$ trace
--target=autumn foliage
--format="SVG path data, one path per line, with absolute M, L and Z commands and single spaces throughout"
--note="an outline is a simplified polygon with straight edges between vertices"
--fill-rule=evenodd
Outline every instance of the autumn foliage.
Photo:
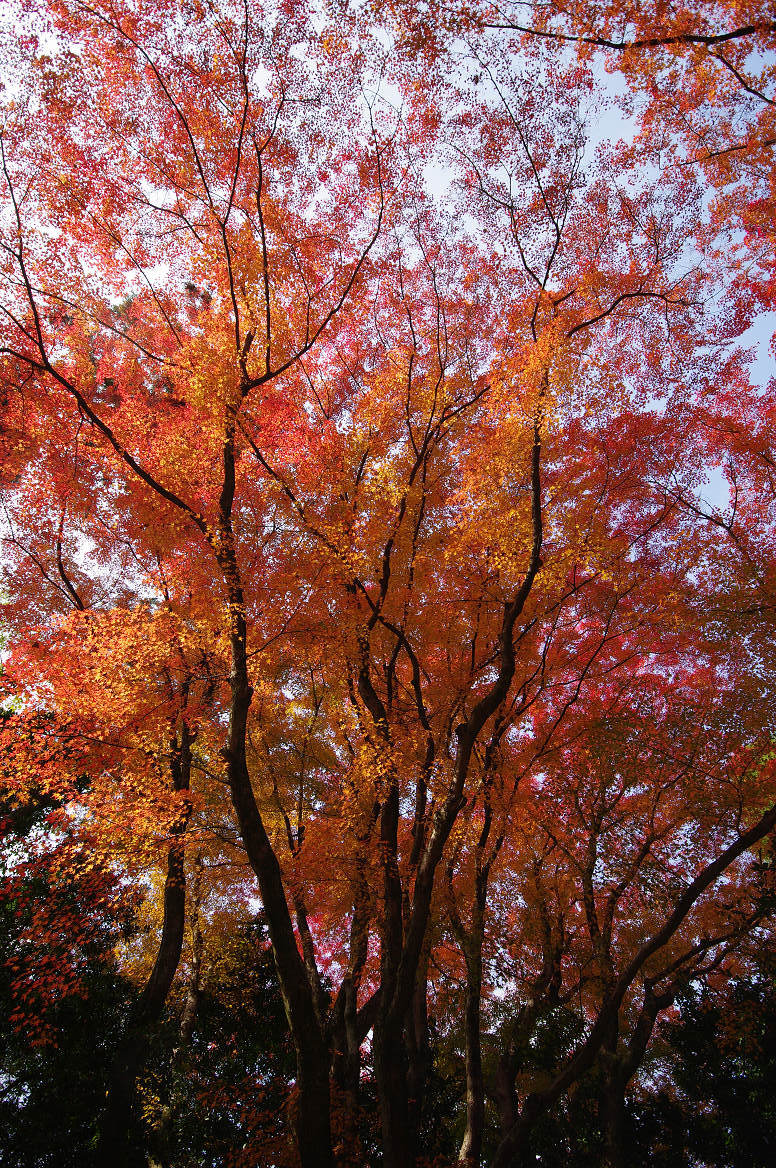
M 0 485 L 3 491 L 2 710 L 3 917 L 13 923 L 4 969 L 14 1030 L 45 1050 L 67 1042 L 56 1009 L 111 972 L 125 995 L 90 1139 L 95 1164 L 196 1164 L 195 1125 L 213 1164 L 517 1166 L 549 1131 L 611 1168 L 624 1163 L 630 1102 L 650 1096 L 649 1060 L 683 1001 L 751 979 L 772 936 L 776 763 L 774 759 L 774 384 L 753 363 L 774 303 L 775 21 L 765 3 L 360 4 L 19 0 L 4 23 L 0 253 Z

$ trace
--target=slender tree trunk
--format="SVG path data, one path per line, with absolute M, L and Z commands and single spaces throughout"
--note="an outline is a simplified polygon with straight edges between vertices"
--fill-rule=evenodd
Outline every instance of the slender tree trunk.
M 414 1163 L 422 1149 L 420 1145 L 420 1135 L 423 1116 L 427 1075 L 430 1057 L 428 1034 L 427 985 L 428 961 L 428 946 L 421 957 L 412 1005 L 407 1020 L 408 1050 L 408 1136 L 410 1157 Z
M 169 847 L 163 901 L 163 919 L 161 935 L 155 963 L 131 1017 L 124 1037 L 115 1056 L 99 1143 L 99 1159 L 113 1168 L 134 1168 L 145 1163 L 143 1132 L 137 1113 L 137 1080 L 147 1059 L 153 1028 L 159 1021 L 180 960 L 184 933 L 186 892 L 184 835 L 190 811 L 187 807 L 179 822 L 172 827 L 173 840 Z M 185 725 L 172 745 L 171 772 L 173 790 L 180 792 L 189 790 L 191 763 L 191 738 Z
M 297 1104 L 295 1128 L 301 1168 L 333 1168 L 329 1081 L 330 1053 L 319 1015 L 315 994 L 297 944 L 279 862 L 270 841 L 253 790 L 247 762 L 247 724 L 253 693 L 249 678 L 244 594 L 240 577 L 231 522 L 235 485 L 234 430 L 232 425 L 223 448 L 224 476 L 220 502 L 220 539 L 216 554 L 227 587 L 230 610 L 231 694 L 228 734 L 223 752 L 232 802 L 248 859 L 257 878 L 267 922 L 284 1006 L 296 1055 Z
M 482 956 L 483 928 L 481 918 L 474 922 L 466 944 L 466 960 L 467 978 L 464 1027 L 465 1034 L 466 1112 L 466 1127 L 458 1158 L 459 1164 L 468 1168 L 479 1168 L 482 1151 L 482 1142 L 484 1122 L 484 1086 L 481 1053 L 481 1022 Z
M 371 896 L 363 856 L 357 860 L 353 884 L 353 914 L 351 919 L 349 949 L 349 963 L 333 1013 L 334 1077 L 341 1094 L 343 1159 L 346 1164 L 361 1165 L 364 1159 L 359 1129 L 360 1107 L 359 1096 L 361 1063 L 360 1048 L 364 1036 L 358 1019 L 358 994 L 368 953 L 369 922 L 372 914 Z M 370 834 L 368 831 L 360 842 L 366 846 Z
M 115 1057 L 100 1141 L 101 1153 L 105 1162 L 122 1168 L 144 1163 L 142 1130 L 137 1114 L 137 1081 L 148 1055 L 153 1027 L 159 1020 L 180 959 L 185 915 L 185 886 L 183 872 L 183 842 L 177 842 L 170 848 L 164 896 L 164 916 L 161 939 L 155 963 Z
M 181 1056 L 190 1046 L 195 1024 L 201 993 L 202 958 L 204 947 L 204 941 L 200 921 L 202 856 L 196 860 L 196 871 L 192 893 L 193 902 L 191 916 L 192 948 L 191 967 L 186 997 L 180 1023 L 180 1034 L 177 1055 Z
M 328 1046 L 320 1024 L 313 993 L 304 963 L 297 946 L 279 865 L 260 816 L 243 756 L 231 777 L 232 795 L 248 857 L 257 876 L 271 940 L 281 992 L 295 1050 L 297 1089 L 296 1136 L 302 1168 L 330 1168 L 333 1164 L 330 1113 L 329 1072 L 330 1058 Z
M 498 641 L 498 674 L 488 690 L 476 701 L 465 722 L 455 727 L 456 751 L 454 778 L 447 795 L 435 813 L 432 827 L 416 870 L 411 909 L 405 932 L 402 919 L 402 892 L 397 863 L 398 786 L 395 775 L 391 776 L 381 814 L 380 844 L 383 850 L 383 928 L 381 961 L 380 1012 L 374 1035 L 376 1076 L 379 1096 L 386 1168 L 414 1168 L 407 1137 L 408 1105 L 406 1052 L 403 1038 L 407 1013 L 415 991 L 418 969 L 426 938 L 436 872 L 454 824 L 465 801 L 464 790 L 479 733 L 507 698 L 515 673 L 514 630 L 540 569 L 543 535 L 540 479 L 542 410 L 534 417 L 531 479 L 533 541 L 528 569 L 512 600 L 504 604 L 501 628 Z M 362 636 L 358 691 L 384 741 L 389 742 L 387 713 L 369 677 L 369 637 Z
M 359 1130 L 360 1044 L 357 1025 L 357 988 L 349 971 L 341 988 L 342 1000 L 341 1015 L 335 1038 L 338 1052 L 335 1067 L 335 1076 L 341 1095 L 342 1152 L 345 1165 L 363 1163 L 363 1152 Z
M 190 897 L 189 922 L 191 933 L 191 959 L 186 994 L 180 1020 L 178 1041 L 171 1055 L 168 1097 L 163 1106 L 160 1122 L 151 1134 L 147 1168 L 168 1168 L 175 1163 L 175 1122 L 180 1111 L 182 1099 L 187 1089 L 185 1073 L 190 1061 L 190 1048 L 201 996 L 202 959 L 204 948 L 204 939 L 201 926 L 200 911 L 202 900 L 202 856 L 195 857 L 193 877 L 189 884 Z
M 381 1003 L 374 1034 L 375 1057 L 374 1062 L 382 1129 L 385 1168 L 412 1168 L 414 1163 L 409 1130 L 408 1061 L 405 1040 L 406 1017 L 415 983 L 414 979 L 407 998 L 397 1010 L 394 999 L 404 943 L 401 881 L 398 865 L 399 792 L 396 774 L 390 769 L 386 776 L 388 788 L 380 814 L 380 845 L 382 857 L 383 886 L 381 932 Z M 372 714 L 373 719 L 383 741 L 388 742 L 387 717 L 383 705 L 372 687 L 368 672 L 368 641 L 362 639 L 362 666 L 359 678 L 359 693 Z

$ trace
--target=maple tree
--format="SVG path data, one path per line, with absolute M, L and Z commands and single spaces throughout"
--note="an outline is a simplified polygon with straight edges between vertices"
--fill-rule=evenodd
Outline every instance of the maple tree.
M 10 81 L 2 116 L 1 478 L 5 499 L 3 798 L 16 817 L 45 801 L 45 825 L 1 853 L 11 883 L 40 866 L 50 891 L 19 925 L 10 962 L 15 1024 L 46 1045 L 51 1003 L 77 994 L 78 954 L 102 941 L 105 960 L 135 988 L 115 1041 L 96 1153 L 117 1163 L 190 1162 L 172 1148 L 187 1114 L 181 1082 L 224 1117 L 209 1151 L 238 1163 L 412 1165 L 436 1154 L 428 1140 L 443 1041 L 461 1062 L 459 1164 L 517 1164 L 562 1101 L 590 1092 L 607 1165 L 621 1164 L 626 1097 L 660 1023 L 690 987 L 746 975 L 752 949 L 768 938 L 773 907 L 758 854 L 776 827 L 776 770 L 772 756 L 773 387 L 752 386 L 742 336 L 772 296 L 772 19 L 754 6 L 683 7 L 378 5 L 313 13 L 297 3 L 23 0 L 3 64 Z M 235 968 L 258 971 L 267 1003 L 282 1000 L 295 1069 L 273 1036 L 251 1086 L 239 1078 L 244 1041 L 229 1014 L 257 1026 L 255 1010 L 230 992 Z M 596 118 L 611 104 L 597 52 L 625 75 L 634 134 L 589 147 Z M 278 982 L 245 954 L 260 901 Z M 198 1028 L 228 1040 L 232 1063 L 192 1055 Z M 730 504 L 708 501 L 708 474 L 725 474 Z M 136 929 L 119 939 L 111 922 L 131 913 Z M 150 1071 L 169 1025 L 165 1073 Z M 60 888 L 75 905 L 62 922 Z

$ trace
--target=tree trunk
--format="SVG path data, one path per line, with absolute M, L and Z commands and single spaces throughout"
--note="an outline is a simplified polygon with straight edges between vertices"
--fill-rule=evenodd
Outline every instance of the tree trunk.
M 533 1127 L 546 1108 L 542 1099 L 535 1095 L 529 1095 L 525 1101 L 518 1120 L 502 1138 L 496 1150 L 492 1163 L 492 1168 L 514 1168 L 518 1165 L 522 1166 L 527 1154 L 527 1142 Z
M 296 1055 L 297 1093 L 296 1135 L 302 1168 L 333 1168 L 330 1114 L 329 1075 L 330 1059 L 328 1045 L 323 1034 L 306 968 L 297 946 L 279 865 L 260 816 L 243 756 L 231 777 L 232 795 L 248 857 L 258 880 L 286 1014 Z
M 231 696 L 227 742 L 223 752 L 231 798 L 248 859 L 256 876 L 267 921 L 284 1006 L 296 1054 L 297 1088 L 296 1137 L 302 1168 L 333 1168 L 329 1084 L 330 1055 L 307 970 L 298 948 L 279 863 L 256 802 L 247 762 L 247 723 L 253 692 L 249 679 L 244 595 L 239 573 L 230 518 L 235 486 L 234 433 L 231 429 L 224 446 L 224 479 L 220 502 L 220 544 L 216 554 L 227 588 L 232 622 L 230 633 L 231 665 L 230 682 Z
M 404 1040 L 403 1027 L 388 1015 L 379 1020 L 375 1028 L 375 1045 L 374 1064 L 377 1083 L 383 1143 L 384 1168 L 413 1168 L 414 1161 L 410 1147 L 408 1125 L 407 1059 Z
M 197 856 L 193 891 L 193 903 L 191 915 L 192 949 L 191 968 L 186 998 L 181 1018 L 177 1056 L 181 1057 L 191 1044 L 201 993 L 202 958 L 204 943 L 200 920 L 202 858 Z
M 171 829 L 173 840 L 169 847 L 163 901 L 163 919 L 161 935 L 155 963 L 130 1019 L 123 1039 L 115 1056 L 99 1140 L 99 1154 L 101 1161 L 115 1168 L 131 1168 L 145 1164 L 144 1141 L 141 1123 L 137 1114 L 137 1079 L 147 1058 L 153 1029 L 160 1018 L 179 963 L 184 933 L 186 896 L 185 855 L 183 838 L 190 812 L 188 805 L 180 819 Z M 185 725 L 172 744 L 171 765 L 172 786 L 175 791 L 189 791 L 191 764 L 191 738 Z
M 515 1088 L 515 1074 L 512 1062 L 511 1052 L 505 1052 L 499 1057 L 492 1086 L 492 1096 L 496 1104 L 499 1115 L 499 1125 L 502 1138 L 510 1132 L 519 1119 L 519 1108 L 517 1094 Z
M 482 950 L 483 932 L 481 919 L 474 922 L 465 947 L 467 977 L 465 1014 L 466 1127 L 458 1158 L 459 1164 L 468 1168 L 479 1168 L 482 1151 L 482 1141 L 484 1121 L 484 1084 L 482 1071 L 480 1018 L 482 979 Z
M 604 1168 L 624 1168 L 625 1084 L 617 1069 L 613 1068 L 606 1076 L 600 1099 L 600 1115 L 604 1138 Z
M 346 976 L 341 987 L 342 1001 L 341 1017 L 336 1039 L 338 1053 L 335 1068 L 335 1075 L 341 1094 L 342 1120 L 342 1147 L 344 1162 L 349 1165 L 363 1163 L 363 1152 L 359 1130 L 360 1038 L 357 1022 L 357 990 L 350 972 Z
M 359 1130 L 360 1105 L 359 1097 L 361 1061 L 360 1047 L 364 1037 L 358 1018 L 358 994 L 368 953 L 369 923 L 372 911 L 370 891 L 362 856 L 357 860 L 353 882 L 353 914 L 351 920 L 349 946 L 349 965 L 332 1013 L 332 1029 L 334 1053 L 333 1064 L 334 1078 L 341 1095 L 342 1119 L 342 1147 L 344 1163 L 357 1165 L 365 1162 Z M 368 831 L 360 842 L 365 845 L 369 837 Z
M 424 1106 L 426 1082 L 430 1057 L 428 1034 L 427 987 L 428 951 L 426 946 L 419 966 L 415 991 L 407 1020 L 408 1052 L 408 1137 L 410 1157 L 413 1163 L 421 1152 L 420 1137 Z

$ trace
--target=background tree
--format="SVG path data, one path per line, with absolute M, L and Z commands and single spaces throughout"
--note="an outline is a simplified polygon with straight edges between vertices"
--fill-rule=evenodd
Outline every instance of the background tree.
M 243 1152 L 282 1163 L 410 1165 L 451 1149 L 432 1120 L 433 1099 L 456 1096 L 459 1163 L 506 1165 L 532 1153 L 556 1121 L 564 1139 L 617 1165 L 627 1148 L 628 1100 L 661 1019 L 688 988 L 747 973 L 751 941 L 769 934 L 756 857 L 776 824 L 771 747 L 770 591 L 773 521 L 765 391 L 752 386 L 739 340 L 768 296 L 763 234 L 744 205 L 767 140 L 769 64 L 751 74 L 753 48 L 770 44 L 771 23 L 721 6 L 706 14 L 538 9 L 519 28 L 513 12 L 428 7 L 421 37 L 397 35 L 391 8 L 311 16 L 306 6 L 184 2 L 174 13 L 152 1 L 26 3 L 5 63 L 21 81 L 7 96 L 2 121 L 2 459 L 9 580 L 3 606 L 10 637 L 5 688 L 16 704 L 3 729 L 4 791 L 14 813 L 42 794 L 54 807 L 42 838 L 71 883 L 84 856 L 119 890 L 135 889 L 135 934 L 121 946 L 104 934 L 104 962 L 136 987 L 116 1041 L 99 1146 L 104 1157 L 171 1163 Z M 637 124 L 628 141 L 593 143 L 595 120 L 607 106 L 597 49 L 625 71 Z M 719 167 L 739 119 L 748 136 L 730 183 Z M 731 508 L 704 497 L 710 469 L 726 468 Z M 271 945 L 276 983 L 254 922 L 259 900 Z M 44 949 L 56 932 L 47 908 L 33 924 Z M 266 1000 L 266 1034 L 253 991 L 234 996 L 239 974 Z M 203 1095 L 202 1067 L 221 1080 Z M 703 98 L 713 69 L 725 83 Z M 289 1031 L 280 1039 L 277 992 Z

